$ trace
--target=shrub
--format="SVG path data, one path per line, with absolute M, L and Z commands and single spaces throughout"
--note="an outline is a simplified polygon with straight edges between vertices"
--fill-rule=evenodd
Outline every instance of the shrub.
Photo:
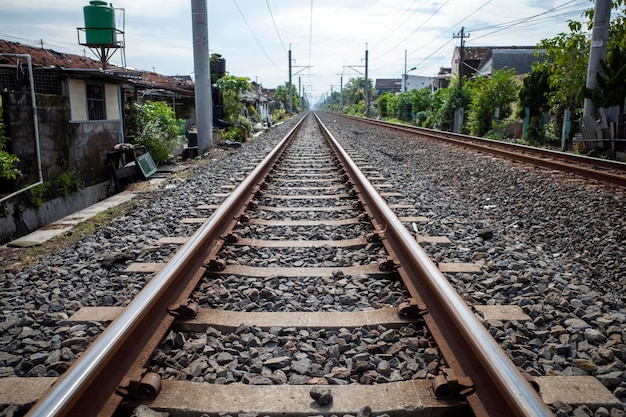
M 9 138 L 5 136 L 5 128 L 3 122 L 1 121 L 2 115 L 2 103 L 0 99 L 0 178 L 4 178 L 10 180 L 15 180 L 17 176 L 21 175 L 21 172 L 16 167 L 19 162 L 19 158 L 17 156 L 6 151 L 5 148 Z
M 136 131 L 135 143 L 144 144 L 156 163 L 168 161 L 171 158 L 177 142 L 182 141 L 181 136 L 184 131 L 184 120 L 176 120 L 173 109 L 163 102 L 157 102 L 147 101 L 145 104 L 134 104 Z

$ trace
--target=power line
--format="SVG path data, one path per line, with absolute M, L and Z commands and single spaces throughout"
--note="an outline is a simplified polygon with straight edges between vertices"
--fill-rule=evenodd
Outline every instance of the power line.
M 266 0 L 266 4 L 272 20 L 276 33 L 280 41 L 282 47 L 285 53 L 287 53 L 287 49 L 286 49 L 280 34 L 277 26 L 271 9 L 268 0 Z
M 311 61 L 312 41 L 313 21 L 313 0 L 311 0 L 310 5 L 310 21 L 309 42 L 309 54 L 308 65 L 310 66 L 311 65 Z
M 428 2 L 428 0 L 425 1 L 421 6 L 408 16 L 406 18 L 402 23 L 398 24 L 398 23 L 402 18 L 418 0 L 414 0 L 412 4 L 401 14 L 391 26 L 391 29 L 388 29 L 379 40 L 375 42 L 373 46 L 375 47 L 381 44 L 385 40 L 394 32 L 400 27 L 409 19 L 423 8 Z
M 248 22 L 238 4 L 236 0 L 233 0 L 234 3 L 242 18 L 259 46 L 262 51 L 268 59 L 274 66 L 276 69 L 282 72 L 283 70 L 277 66 L 265 50 L 254 32 Z
M 437 9 L 419 26 L 412 32 L 401 41 L 393 47 L 389 49 L 384 53 L 377 58 L 381 58 L 386 55 L 399 46 L 404 42 L 410 37 L 417 32 L 445 6 L 451 0 L 447 0 Z
M 490 29 L 494 28 L 498 28 L 498 29 L 474 39 L 474 40 L 483 38 L 485 37 L 499 32 L 521 24 L 561 9 L 573 3 L 581 0 L 572 0 L 564 4 L 545 11 L 541 13 L 523 18 L 511 21 L 496 25 L 492 25 L 487 27 L 476 29 L 472 29 L 473 32 L 481 31 Z M 551 16 L 550 19 L 554 19 L 554 16 Z

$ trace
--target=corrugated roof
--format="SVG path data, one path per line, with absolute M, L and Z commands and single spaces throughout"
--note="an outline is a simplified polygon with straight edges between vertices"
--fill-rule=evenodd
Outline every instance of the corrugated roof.
M 44 49 L 30 46 L 15 42 L 0 39 L 0 53 L 21 54 L 30 54 L 33 67 L 42 69 L 47 68 L 74 70 L 82 69 L 100 71 L 104 74 L 110 73 L 116 76 L 131 78 L 133 83 L 152 88 L 168 89 L 173 91 L 189 93 L 193 93 L 194 83 L 189 76 L 166 76 L 151 72 L 134 70 L 113 65 L 109 65 L 106 71 L 102 71 L 100 61 L 87 57 L 73 54 L 58 52 L 51 49 Z M 0 56 L 0 65 L 16 65 L 19 58 Z

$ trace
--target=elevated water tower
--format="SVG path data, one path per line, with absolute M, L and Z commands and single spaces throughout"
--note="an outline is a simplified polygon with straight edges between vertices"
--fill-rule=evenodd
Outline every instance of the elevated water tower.
M 122 48 L 122 60 L 125 67 L 124 40 L 124 31 L 116 29 L 116 12 L 121 14 L 123 25 L 125 25 L 125 13 L 124 9 L 114 8 L 111 4 L 101 0 L 91 0 L 89 5 L 83 7 L 84 23 L 85 27 L 77 28 L 79 44 L 89 47 L 92 52 L 98 57 L 102 64 L 102 69 L 106 69 L 106 65 L 108 61 L 118 49 Z

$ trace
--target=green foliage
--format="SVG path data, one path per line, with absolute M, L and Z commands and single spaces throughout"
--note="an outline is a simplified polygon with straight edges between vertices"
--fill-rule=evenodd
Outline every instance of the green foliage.
M 32 207 L 37 208 L 41 207 L 45 202 L 61 196 L 67 198 L 70 194 L 70 193 L 78 191 L 83 188 L 83 184 L 78 173 L 74 170 L 63 172 L 54 179 L 43 183 L 27 190 L 27 200 Z
M 344 97 L 344 112 L 349 113 L 347 114 L 361 115 L 365 114 L 365 99 L 366 85 L 364 76 L 358 78 L 350 79 L 344 87 L 343 89 Z M 367 87 L 369 92 L 369 99 L 371 100 L 374 95 L 375 91 L 373 87 L 373 80 L 368 79 Z
M 288 83 L 283 84 L 276 87 L 273 99 L 282 103 L 284 109 L 287 113 L 289 110 L 290 97 L 289 94 L 289 87 Z M 293 110 L 295 113 L 300 112 L 303 108 L 301 99 L 298 94 L 295 86 L 292 82 L 291 89 L 291 98 Z
M 19 158 L 17 156 L 6 151 L 6 145 L 9 140 L 9 138 L 5 136 L 5 127 L 2 121 L 2 102 L 0 98 L 0 178 L 11 180 L 15 180 L 21 173 L 17 167 L 16 167 L 19 162 Z
M 284 109 L 278 109 L 273 111 L 271 116 L 272 118 L 272 122 L 275 123 L 281 120 L 285 117 L 286 113 L 286 110 Z
M 515 71 L 504 69 L 495 72 L 489 77 L 479 77 L 467 85 L 471 89 L 472 97 L 471 105 L 468 114 L 469 127 L 472 135 L 481 136 L 488 132 L 493 127 L 495 109 L 499 108 L 499 119 L 505 119 L 510 116 L 512 112 L 512 108 L 511 104 L 516 100 L 518 92 L 518 88 L 515 78 Z
M 392 92 L 387 92 L 380 95 L 377 101 L 378 113 L 380 117 L 384 118 L 388 118 L 393 115 L 393 111 L 395 99 L 396 96 Z
M 148 101 L 143 104 L 134 104 L 134 119 L 136 131 L 135 143 L 144 144 L 156 163 L 166 161 L 170 159 L 175 146 L 179 140 L 184 131 L 184 120 L 176 120 L 173 109 L 163 102 L 158 102 Z
M 227 75 L 219 79 L 216 84 L 222 95 L 225 113 L 227 121 L 231 123 L 235 127 L 237 126 L 238 118 L 244 105 L 241 100 L 240 95 L 245 92 L 251 90 L 252 87 L 249 79 L 245 77 L 239 77 L 231 75 Z
M 230 127 L 222 131 L 222 139 L 227 142 L 244 142 L 252 135 L 253 127 L 252 122 L 240 114 L 237 126 Z
M 525 108 L 530 108 L 530 117 L 538 116 L 550 110 L 548 96 L 551 91 L 549 80 L 550 74 L 549 67 L 542 65 L 536 65 L 532 70 L 525 78 L 518 95 L 519 99 L 518 114 L 519 118 L 525 118 Z
M 607 53 L 606 61 L 600 61 L 602 71 L 597 73 L 597 88 L 590 90 L 585 88 L 585 94 L 586 98 L 591 98 L 594 103 L 597 107 L 606 107 L 619 106 L 623 110 L 624 99 L 626 96 L 626 49 L 616 43 Z
M 557 130 L 561 129 L 564 110 L 568 108 L 572 109 L 572 120 L 580 119 L 582 112 L 584 97 L 584 88 L 586 81 L 588 62 L 589 49 L 587 32 L 582 31 L 582 25 L 578 22 L 569 21 L 570 33 L 559 33 L 555 38 L 540 40 L 538 47 L 546 50 L 547 58 L 545 62 L 534 64 L 534 70 L 539 66 L 546 66 L 549 73 L 549 81 L 548 104 L 557 119 Z
M 471 93 L 468 83 L 464 83 L 462 89 L 459 88 L 459 78 L 452 79 L 449 87 L 437 90 L 433 96 L 432 101 L 432 114 L 430 118 L 426 123 L 426 127 L 430 127 L 442 130 L 451 131 L 453 126 L 455 109 L 460 108 L 468 109 L 472 100 Z

